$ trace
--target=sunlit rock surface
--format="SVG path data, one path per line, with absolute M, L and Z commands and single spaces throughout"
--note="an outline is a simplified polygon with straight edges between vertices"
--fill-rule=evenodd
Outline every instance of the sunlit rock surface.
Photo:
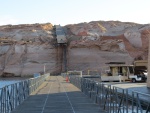
M 134 23 L 114 21 L 93 21 L 93 22 L 68 25 L 64 26 L 64 31 L 66 34 L 68 40 L 67 49 L 67 70 L 82 70 L 85 74 L 89 70 L 96 70 L 100 71 L 104 66 L 105 68 L 107 62 L 124 62 L 127 64 L 132 64 L 134 60 L 139 59 L 148 60 L 148 39 L 150 31 L 150 24 L 144 25 Z M 0 75 L 10 73 L 16 76 L 29 76 L 35 73 L 44 73 L 44 64 L 46 69 L 46 72 L 50 72 L 54 74 L 60 73 L 62 71 L 63 59 L 63 50 L 62 46 L 56 44 L 57 43 L 54 26 L 49 23 L 44 24 L 34 24 L 14 25 L 0 26 Z

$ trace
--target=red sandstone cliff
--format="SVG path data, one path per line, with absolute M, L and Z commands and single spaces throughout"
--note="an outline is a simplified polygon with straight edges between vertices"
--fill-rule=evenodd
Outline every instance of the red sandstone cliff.
M 126 62 L 126 64 L 132 64 L 134 60 L 140 59 L 147 60 L 148 55 L 148 39 L 150 31 L 150 25 L 144 25 L 133 23 L 122 22 L 116 21 L 97 21 L 95 22 L 83 23 L 72 25 L 68 25 L 66 26 L 68 37 L 70 41 L 70 43 L 68 47 L 68 66 L 69 70 L 73 70 L 76 65 L 76 70 L 83 70 L 87 71 L 88 69 L 93 70 L 100 70 L 104 67 L 106 66 L 105 62 Z
M 48 23 L 47 24 L 43 24 L 23 25 L 17 25 L 13 26 L 9 25 L 0 27 L 0 69 L 1 75 L 9 73 L 11 73 L 17 76 L 28 76 L 33 75 L 33 73 L 41 72 L 41 74 L 44 70 L 44 65 L 46 65 L 46 71 L 56 72 L 56 67 L 59 71 L 58 61 L 59 63 L 60 59 L 58 56 L 60 54 L 58 50 L 59 49 L 55 47 L 56 41 L 56 40 L 53 35 L 53 28 L 52 24 Z
M 122 22 L 116 21 L 94 21 L 96 22 L 83 23 L 63 26 L 67 35 L 68 42 L 67 51 L 67 64 L 68 70 L 83 70 L 85 73 L 88 69 L 93 70 L 99 70 L 107 64 L 104 63 L 113 61 L 118 62 L 126 62 L 126 64 L 132 64 L 135 59 L 147 59 L 148 55 L 148 39 L 150 31 L 150 25 L 144 25 L 133 23 Z M 52 24 L 49 23 L 45 24 L 20 25 L 11 26 L 13 25 L 0 26 L 0 71 L 0 75 L 7 73 L 11 73 L 17 76 L 24 76 L 31 75 L 38 72 L 43 72 L 44 65 L 46 65 L 46 71 L 54 73 L 60 73 L 62 69 L 62 50 L 61 46 L 57 46 L 57 43 L 54 30 Z

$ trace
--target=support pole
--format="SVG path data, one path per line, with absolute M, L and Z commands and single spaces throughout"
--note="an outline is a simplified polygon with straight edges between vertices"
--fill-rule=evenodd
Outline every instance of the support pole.
M 64 63 L 63 62 L 64 67 L 64 71 L 67 72 L 67 46 L 65 45 L 63 45 L 63 53 L 64 51 L 63 56 L 63 61 Z
M 150 34 L 148 34 L 149 45 L 148 50 L 148 69 L 147 82 L 147 87 L 149 87 L 150 89 Z

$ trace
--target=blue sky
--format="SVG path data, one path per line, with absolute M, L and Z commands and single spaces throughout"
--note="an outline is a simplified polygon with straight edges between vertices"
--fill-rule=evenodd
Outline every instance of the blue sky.
M 134 22 L 144 24 L 150 23 L 150 0 L 0 0 L 0 25 L 11 24 L 24 24 L 41 23 L 45 23 L 49 22 L 53 24 L 62 24 L 60 25 L 73 24 L 82 22 L 86 22 L 102 20 L 106 21 L 111 20 L 116 20 L 130 22 Z

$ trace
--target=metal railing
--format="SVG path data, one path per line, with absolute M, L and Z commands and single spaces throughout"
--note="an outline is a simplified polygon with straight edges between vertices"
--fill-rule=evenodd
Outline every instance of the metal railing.
M 49 75 L 50 74 L 46 74 L 44 75 L 43 75 L 39 77 L 33 78 L 26 80 L 22 81 L 9 85 L 6 86 L 2 88 L 0 88 L 0 113 L 9 113 L 19 105 L 33 92 L 44 82 Z
M 99 104 L 100 108 L 105 112 L 110 113 L 150 113 L 150 102 L 145 103 L 145 101 L 141 101 L 141 99 L 139 98 L 141 95 L 145 97 L 146 95 L 147 97 L 148 98 L 145 98 L 150 100 L 150 95 L 146 94 L 143 94 L 139 92 L 135 92 L 135 90 L 133 93 L 129 94 L 128 89 L 125 89 L 117 87 L 112 85 L 99 82 L 94 81 L 90 79 L 78 77 L 70 76 L 70 82 L 76 86 L 86 95 L 92 99 L 95 103 Z
M 133 105 L 132 109 L 132 113 L 150 113 L 150 95 L 143 93 L 135 91 L 133 91 L 132 94 L 132 107 Z M 142 99 L 139 98 L 142 97 Z

